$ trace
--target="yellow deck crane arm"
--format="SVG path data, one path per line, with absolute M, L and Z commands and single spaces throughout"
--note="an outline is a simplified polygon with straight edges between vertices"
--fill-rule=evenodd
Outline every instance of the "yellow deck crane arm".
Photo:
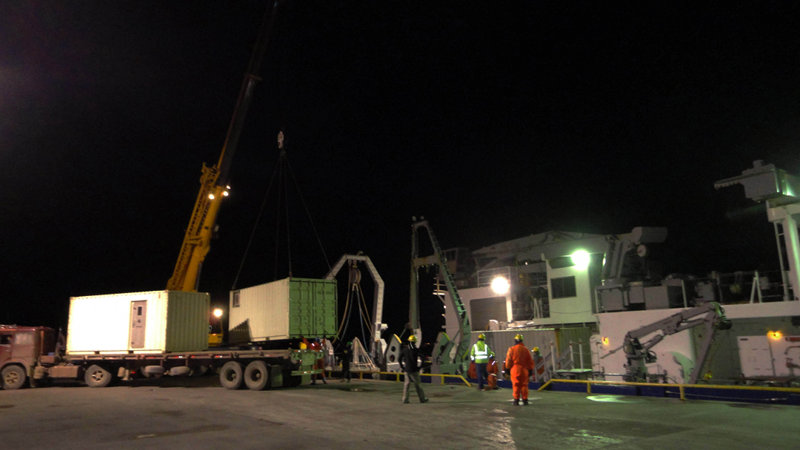
M 200 274 L 203 262 L 210 249 L 210 245 L 222 199 L 227 196 L 229 188 L 227 182 L 230 165 L 240 137 L 246 115 L 253 97 L 253 93 L 256 83 L 261 80 L 257 75 L 265 52 L 280 2 L 275 0 L 267 9 L 256 41 L 251 59 L 240 90 L 237 102 L 217 164 L 210 167 L 203 165 L 199 191 L 171 278 L 167 282 L 167 290 L 196 291 L 198 287 Z

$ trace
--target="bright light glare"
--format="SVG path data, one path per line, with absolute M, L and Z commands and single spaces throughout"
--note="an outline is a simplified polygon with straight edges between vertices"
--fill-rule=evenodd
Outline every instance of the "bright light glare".
M 222 195 L 225 197 L 228 197 L 229 196 L 229 192 L 226 190 L 227 191 L 223 191 Z
M 223 314 L 223 310 L 220 308 L 215 308 L 213 311 L 213 316 L 217 318 L 221 318 Z
M 779 331 L 769 331 L 768 334 L 769 338 L 770 338 L 774 340 L 780 340 L 782 337 L 782 333 Z
M 582 270 L 587 268 L 589 264 L 590 260 L 590 256 L 588 252 L 584 250 L 578 250 L 571 254 L 570 257 L 576 269 Z
M 214 200 L 215 199 L 215 195 L 213 193 L 209 193 L 208 195 L 208 199 L 210 200 Z
M 609 338 L 607 337 L 603 337 L 602 340 L 603 345 L 608 346 L 610 342 Z
M 507 293 L 510 289 L 510 285 L 509 280 L 501 276 L 497 276 L 492 280 L 491 284 L 491 288 L 494 293 L 499 295 L 503 295 Z

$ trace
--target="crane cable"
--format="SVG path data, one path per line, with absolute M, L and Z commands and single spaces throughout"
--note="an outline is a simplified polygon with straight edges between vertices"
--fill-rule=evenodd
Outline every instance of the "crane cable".
M 350 304 L 351 298 L 350 291 L 348 288 L 348 293 L 343 313 L 342 319 L 337 330 L 336 336 L 339 337 L 343 336 L 342 332 L 346 330 L 349 325 L 350 314 L 349 313 Z
M 362 288 L 360 283 L 361 277 L 360 271 L 357 267 L 357 263 L 354 262 L 350 268 L 349 282 L 348 292 L 341 322 L 337 331 L 337 337 L 342 337 L 349 327 L 352 311 L 354 301 L 358 307 L 359 311 L 360 324 L 362 339 L 366 342 L 366 333 L 364 329 L 364 323 L 369 323 L 368 310 Z M 374 338 L 375 331 L 371 328 L 369 328 L 370 339 Z M 353 300 L 354 295 L 359 298 Z
M 277 279 L 278 243 L 280 238 L 281 208 L 281 201 L 283 200 L 286 219 L 287 251 L 289 261 L 289 276 L 292 276 L 291 246 L 289 220 L 288 190 L 287 186 L 288 182 L 287 171 L 294 183 L 296 191 L 309 221 L 317 242 L 320 247 L 325 263 L 330 271 L 331 265 L 308 207 L 287 157 L 287 153 L 284 147 L 284 133 L 280 131 L 277 138 L 280 151 L 278 162 L 275 167 L 266 190 L 257 216 L 232 286 L 231 290 L 235 290 L 249 252 L 255 239 L 255 235 L 265 211 L 273 185 L 277 185 L 278 202 L 276 217 L 276 228 L 275 245 L 276 249 L 275 260 L 275 270 L 274 279 Z
M 281 220 L 281 216 L 280 212 L 281 206 L 281 200 L 284 200 L 286 211 L 286 227 L 288 263 L 288 276 L 292 277 L 292 269 L 290 235 L 289 230 L 288 207 L 288 190 L 285 185 L 284 162 L 286 158 L 286 153 L 282 145 L 282 139 L 278 138 L 281 152 L 278 164 L 281 168 L 279 172 L 279 179 L 275 220 L 275 236 L 274 243 L 275 247 L 274 266 L 274 272 L 273 279 L 278 279 L 279 244 L 280 240 Z
M 310 213 L 310 211 L 300 190 L 299 185 L 289 162 L 286 158 L 286 165 L 293 181 L 299 197 L 310 223 L 318 244 L 323 255 L 324 259 L 329 271 L 330 271 L 332 267 L 328 258 L 328 257 L 318 233 L 315 225 Z
M 366 334 L 364 330 L 364 322 L 370 323 L 366 319 L 365 312 L 366 306 L 360 284 L 357 287 L 359 295 L 360 302 L 358 303 L 359 307 L 359 315 L 361 320 L 359 321 L 360 325 L 362 338 L 365 343 L 368 342 L 366 338 Z M 370 333 L 370 337 L 373 335 Z
M 231 288 L 231 290 L 235 290 L 246 260 L 255 237 L 256 232 L 260 223 L 268 198 L 276 177 L 276 175 L 279 169 L 279 165 L 276 165 L 274 169 L 261 204 L 259 211 L 252 229 L 242 258 Z
M 343 336 L 343 331 L 345 331 L 349 328 L 350 312 L 353 288 L 360 279 L 360 274 L 357 270 L 356 264 L 354 261 L 350 266 L 348 276 L 348 288 L 346 300 L 341 322 L 337 331 L 337 336 Z

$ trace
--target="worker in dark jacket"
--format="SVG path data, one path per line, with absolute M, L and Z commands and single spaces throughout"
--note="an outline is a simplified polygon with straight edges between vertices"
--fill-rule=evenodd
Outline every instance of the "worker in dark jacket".
M 351 375 L 350 366 L 352 355 L 352 342 L 348 341 L 345 346 L 341 356 L 342 370 L 342 382 L 350 383 L 351 379 Z
M 428 401 L 420 384 L 420 378 L 418 360 L 418 350 L 415 344 L 417 339 L 415 335 L 409 335 L 407 344 L 403 346 L 399 362 L 401 367 L 405 371 L 403 394 L 403 403 L 409 403 L 408 393 L 409 389 L 409 385 L 413 382 L 421 404 Z

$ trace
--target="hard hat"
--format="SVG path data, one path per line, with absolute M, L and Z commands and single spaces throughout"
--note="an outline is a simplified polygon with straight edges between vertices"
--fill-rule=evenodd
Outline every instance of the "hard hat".
M 539 352 L 539 347 L 534 347 L 532 351 L 535 352 Z
M 410 335 L 408 338 L 408 342 L 416 342 L 417 340 L 416 336 L 414 335 Z
M 485 335 L 482 333 L 478 335 L 478 340 L 483 340 L 485 339 Z
M 514 340 L 519 341 L 523 341 L 523 338 L 521 334 L 517 334 L 514 336 Z

